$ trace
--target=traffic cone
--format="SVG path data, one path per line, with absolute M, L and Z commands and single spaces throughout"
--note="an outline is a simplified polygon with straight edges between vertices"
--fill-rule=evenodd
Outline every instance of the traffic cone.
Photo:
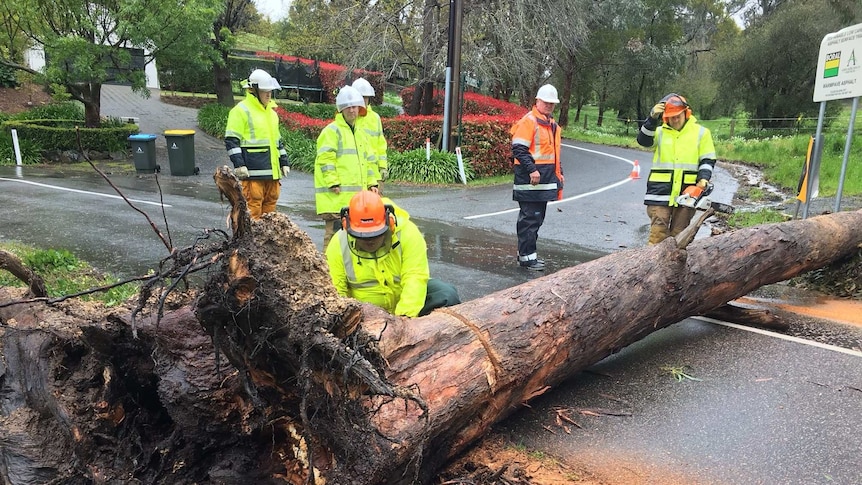
M 631 179 L 639 179 L 640 177 L 640 167 L 638 161 L 639 160 L 634 160 L 634 163 L 630 176 Z

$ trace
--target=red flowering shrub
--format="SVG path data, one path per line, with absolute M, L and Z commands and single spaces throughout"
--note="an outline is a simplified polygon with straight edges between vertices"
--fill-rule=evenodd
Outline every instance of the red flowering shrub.
M 280 122 L 289 130 L 301 132 L 311 140 L 316 140 L 323 128 L 329 124 L 332 120 L 323 120 L 310 117 L 300 113 L 292 112 L 288 111 L 278 106 L 275 110 L 279 117 Z
M 499 116 L 464 115 L 460 146 L 465 161 L 470 164 L 477 177 L 484 177 L 511 173 L 511 136 L 508 129 L 521 117 Z M 398 151 L 407 151 L 418 148 L 424 148 L 426 138 L 430 138 L 433 147 L 439 147 L 442 130 L 442 117 L 430 115 L 413 117 L 401 116 L 382 120 L 385 133 L 389 148 Z
M 500 116 L 464 115 L 463 122 L 461 144 L 462 155 L 472 166 L 476 174 L 480 176 L 491 176 L 508 174 L 512 172 L 511 152 L 511 135 L 509 131 L 511 127 L 520 117 Z

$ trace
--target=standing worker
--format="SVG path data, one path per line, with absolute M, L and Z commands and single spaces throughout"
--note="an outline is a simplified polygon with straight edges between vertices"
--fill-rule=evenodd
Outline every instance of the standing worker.
M 343 208 L 340 214 L 343 229 L 337 233 L 326 249 L 326 257 L 333 283 L 339 294 L 376 305 L 393 314 L 411 317 L 426 315 L 436 308 L 458 304 L 460 300 L 456 290 L 452 285 L 430 277 L 426 243 L 419 229 L 409 218 L 409 214 L 388 199 L 383 199 L 377 192 L 361 191 L 352 197 L 348 206 Z
M 317 151 L 314 170 L 315 198 L 317 214 L 323 218 L 325 226 L 324 239 L 324 252 L 332 236 L 341 226 L 339 214 L 342 208 L 348 205 L 351 198 L 354 194 L 366 189 L 377 191 L 379 175 L 372 151 L 371 142 L 366 134 L 356 126 L 357 119 L 365 109 L 365 101 L 359 92 L 351 86 L 344 86 L 339 91 L 336 98 L 337 112 L 333 121 L 323 129 L 317 139 Z
M 389 176 L 387 153 L 387 143 L 384 135 L 381 118 L 372 108 L 370 101 L 375 95 L 375 91 L 370 82 L 363 78 L 358 78 L 351 85 L 363 96 L 365 103 L 366 115 L 360 116 L 356 123 L 358 128 L 363 130 L 370 137 L 380 177 L 378 181 L 378 188 L 380 193 L 382 193 L 383 187 L 383 183 Z
M 514 178 L 513 199 L 519 203 L 520 210 L 516 226 L 518 241 L 518 261 L 520 266 L 537 271 L 544 271 L 545 261 L 537 257 L 537 246 L 538 232 L 545 219 L 548 200 L 561 200 L 564 178 L 560 162 L 561 140 L 561 129 L 552 117 L 553 110 L 559 101 L 556 88 L 549 83 L 540 87 L 537 92 L 535 106 L 517 122 L 513 126 L 510 131 L 512 135 L 512 154 L 514 161 Z
M 290 163 L 280 135 L 278 117 L 274 110 L 277 105 L 272 99 L 272 91 L 280 88 L 279 83 L 265 71 L 258 69 L 252 72 L 247 80 L 243 81 L 243 87 L 247 89 L 246 98 L 238 103 L 229 113 L 225 131 L 225 145 L 236 175 L 241 181 L 243 194 L 246 199 L 251 217 L 256 220 L 264 213 L 275 212 L 280 193 L 280 177 L 286 177 L 290 170 Z
M 669 237 L 678 235 L 688 226 L 696 210 L 692 208 L 679 206 L 676 201 L 678 196 L 685 194 L 698 198 L 708 185 L 714 170 L 716 154 L 710 130 L 698 124 L 686 99 L 678 94 L 672 92 L 660 100 L 653 108 L 638 133 L 637 141 L 641 146 L 650 147 L 655 144 L 655 148 L 644 201 L 650 222 L 648 245 L 656 244 Z

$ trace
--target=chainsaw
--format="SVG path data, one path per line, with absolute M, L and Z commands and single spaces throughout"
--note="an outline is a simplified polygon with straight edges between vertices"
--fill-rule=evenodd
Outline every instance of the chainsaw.
M 707 196 L 713 191 L 714 185 L 709 182 L 698 195 L 696 189 L 694 194 L 688 193 L 684 193 L 677 197 L 676 201 L 679 206 L 705 211 L 711 209 L 716 212 L 731 214 L 734 212 L 734 207 L 728 204 L 711 201 Z M 701 187 L 692 186 L 698 189 Z

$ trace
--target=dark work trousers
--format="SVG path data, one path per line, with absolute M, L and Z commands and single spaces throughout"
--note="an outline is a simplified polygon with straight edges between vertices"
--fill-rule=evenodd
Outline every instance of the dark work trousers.
M 516 226 L 518 241 L 518 250 L 519 258 L 525 258 L 532 255 L 534 256 L 528 259 L 536 259 L 538 232 L 544 221 L 546 215 L 547 201 L 519 201 L 520 210 Z
M 432 278 L 427 281 L 427 287 L 426 300 L 424 306 L 420 311 L 419 316 L 423 316 L 429 314 L 433 309 L 455 305 L 461 303 L 457 290 L 454 286 L 446 282 Z

